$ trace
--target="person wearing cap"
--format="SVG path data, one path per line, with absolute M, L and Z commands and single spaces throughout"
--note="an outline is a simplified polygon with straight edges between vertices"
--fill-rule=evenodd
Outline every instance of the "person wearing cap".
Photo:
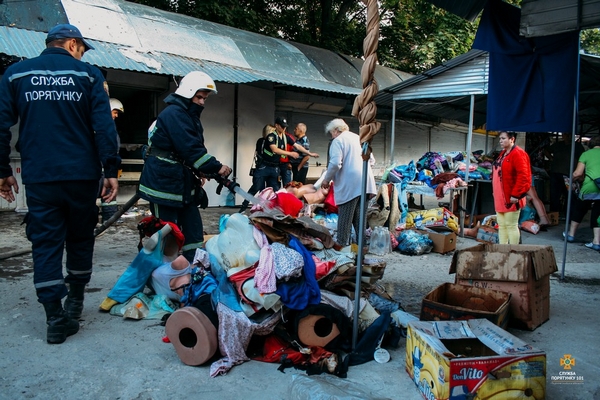
M 101 218 L 103 224 L 110 219 L 118 210 L 118 206 L 116 197 L 110 202 L 108 203 L 101 199 L 100 207 L 101 211 Z M 110 98 L 111 115 L 114 122 L 119 115 L 124 113 L 124 107 L 121 101 L 115 98 Z M 117 133 L 117 143 L 120 148 L 120 139 Z M 120 177 L 122 172 L 120 169 L 117 176 Z
M 213 93 L 217 93 L 216 85 L 208 75 L 200 71 L 192 71 L 183 77 L 176 91 L 165 98 L 166 108 L 158 115 L 157 119 L 151 126 L 148 133 L 148 147 L 145 157 L 145 162 L 140 179 L 139 192 L 140 197 L 150 202 L 150 209 L 154 216 L 166 222 L 173 222 L 179 226 L 184 236 L 183 255 L 188 261 L 192 262 L 197 249 L 202 248 L 204 239 L 202 219 L 197 207 L 205 207 L 207 202 L 206 194 L 201 186 L 200 177 L 206 174 L 213 175 L 217 174 L 225 178 L 231 174 L 231 168 L 223 164 L 210 154 L 204 144 L 204 130 L 200 119 L 206 99 Z
M 95 227 L 97 222 L 98 210 L 96 203 L 102 171 L 105 177 L 101 194 L 104 201 L 112 201 L 118 193 L 117 175 L 120 164 L 115 125 L 111 118 L 108 87 L 99 68 L 81 61 L 85 52 L 93 48 L 74 25 L 60 23 L 49 31 L 46 40 L 46 49 L 37 57 L 15 63 L 6 70 L 0 83 L 0 160 L 0 196 L 9 202 L 14 201 L 19 188 L 10 165 L 11 127 L 19 122 L 19 148 L 22 164 L 22 181 L 26 188 L 27 214 L 25 218 L 27 238 L 31 241 L 34 268 L 33 279 L 38 301 L 45 307 L 47 330 L 47 343 L 61 343 L 79 330 L 79 322 L 83 309 L 84 290 L 91 277 Z M 67 276 L 63 275 L 62 259 L 65 247 Z M 61 300 L 66 296 L 64 308 Z
M 306 149 L 300 144 L 296 142 L 293 136 L 286 131 L 288 124 L 286 119 L 282 117 L 277 117 L 275 121 L 276 134 L 278 141 L 278 148 L 280 144 L 283 151 L 284 149 L 284 153 L 275 153 L 279 155 L 279 172 L 281 179 L 281 188 L 285 187 L 292 179 L 292 165 L 290 162 L 290 157 L 293 159 L 298 159 L 301 153 L 309 156 L 318 157 L 318 154 L 312 153 Z

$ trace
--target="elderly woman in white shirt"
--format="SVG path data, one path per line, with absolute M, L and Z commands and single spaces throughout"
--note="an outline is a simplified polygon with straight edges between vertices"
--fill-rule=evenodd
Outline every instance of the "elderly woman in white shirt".
M 332 141 L 329 150 L 329 158 L 327 170 L 321 179 L 323 183 L 320 185 L 325 189 L 329 189 L 332 180 L 334 184 L 334 197 L 338 210 L 337 242 L 343 246 L 349 245 L 353 226 L 358 235 L 360 218 L 360 200 L 362 185 L 363 160 L 359 136 L 349 130 L 348 125 L 341 119 L 335 119 L 326 124 L 325 129 L 326 133 L 331 135 Z M 367 180 L 366 193 L 373 195 L 377 192 L 374 177 L 369 163 L 367 171 Z

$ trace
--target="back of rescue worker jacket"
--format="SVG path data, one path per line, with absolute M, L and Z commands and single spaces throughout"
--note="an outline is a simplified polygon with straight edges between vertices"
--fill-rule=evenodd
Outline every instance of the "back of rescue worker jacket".
M 9 163 L 11 133 L 9 128 L 19 122 L 19 147 L 23 167 L 22 179 L 24 184 L 71 180 L 98 180 L 104 167 L 105 178 L 116 178 L 120 164 L 115 124 L 112 120 L 108 94 L 105 88 L 105 80 L 100 70 L 96 67 L 78 60 L 63 48 L 46 48 L 39 57 L 16 63 L 7 69 L 0 84 L 0 167 L 0 178 L 12 175 Z M 12 105 L 16 105 L 18 120 Z
M 140 180 L 139 192 L 141 197 L 156 204 L 178 207 L 194 202 L 194 196 L 198 182 L 193 173 L 216 174 L 221 169 L 222 165 L 215 157 L 209 154 L 204 144 L 203 128 L 200 119 L 204 107 L 195 104 L 190 100 L 175 94 L 171 94 L 164 100 L 168 105 L 159 115 L 155 125 L 149 134 L 149 148 Z

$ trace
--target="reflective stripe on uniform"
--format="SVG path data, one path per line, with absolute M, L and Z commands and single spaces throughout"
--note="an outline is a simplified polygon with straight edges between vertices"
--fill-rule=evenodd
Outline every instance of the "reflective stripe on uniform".
M 183 197 L 184 196 L 175 194 L 162 192 L 151 189 L 143 185 L 140 185 L 139 188 L 140 191 L 154 197 L 162 199 L 176 201 L 181 202 L 183 201 Z
M 53 286 L 60 285 L 64 285 L 64 279 L 58 279 L 60 280 L 56 280 L 50 281 L 37 283 L 33 286 L 37 289 Z
M 67 269 L 67 272 L 74 275 L 83 275 L 90 274 L 93 272 L 92 269 L 87 270 L 87 271 L 76 270 Z
M 182 247 L 182 251 L 185 251 L 197 249 L 201 249 L 203 246 L 204 242 L 199 242 L 195 243 L 191 243 L 187 244 Z
M 201 165 L 202 165 L 209 161 L 212 157 L 209 153 L 206 154 L 197 160 L 196 161 L 193 166 L 195 169 L 199 169 Z

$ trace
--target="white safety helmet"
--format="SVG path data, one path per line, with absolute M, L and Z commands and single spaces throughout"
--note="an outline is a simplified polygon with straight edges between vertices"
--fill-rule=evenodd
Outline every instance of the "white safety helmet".
M 217 92 L 215 83 L 206 73 L 199 71 L 192 71 L 183 77 L 178 87 L 174 93 L 185 98 L 190 99 L 196 95 L 197 91 L 210 91 L 216 94 Z
M 122 103 L 118 99 L 114 98 L 110 98 L 110 103 L 111 111 L 113 110 L 117 110 L 122 113 L 124 113 L 124 107 Z

